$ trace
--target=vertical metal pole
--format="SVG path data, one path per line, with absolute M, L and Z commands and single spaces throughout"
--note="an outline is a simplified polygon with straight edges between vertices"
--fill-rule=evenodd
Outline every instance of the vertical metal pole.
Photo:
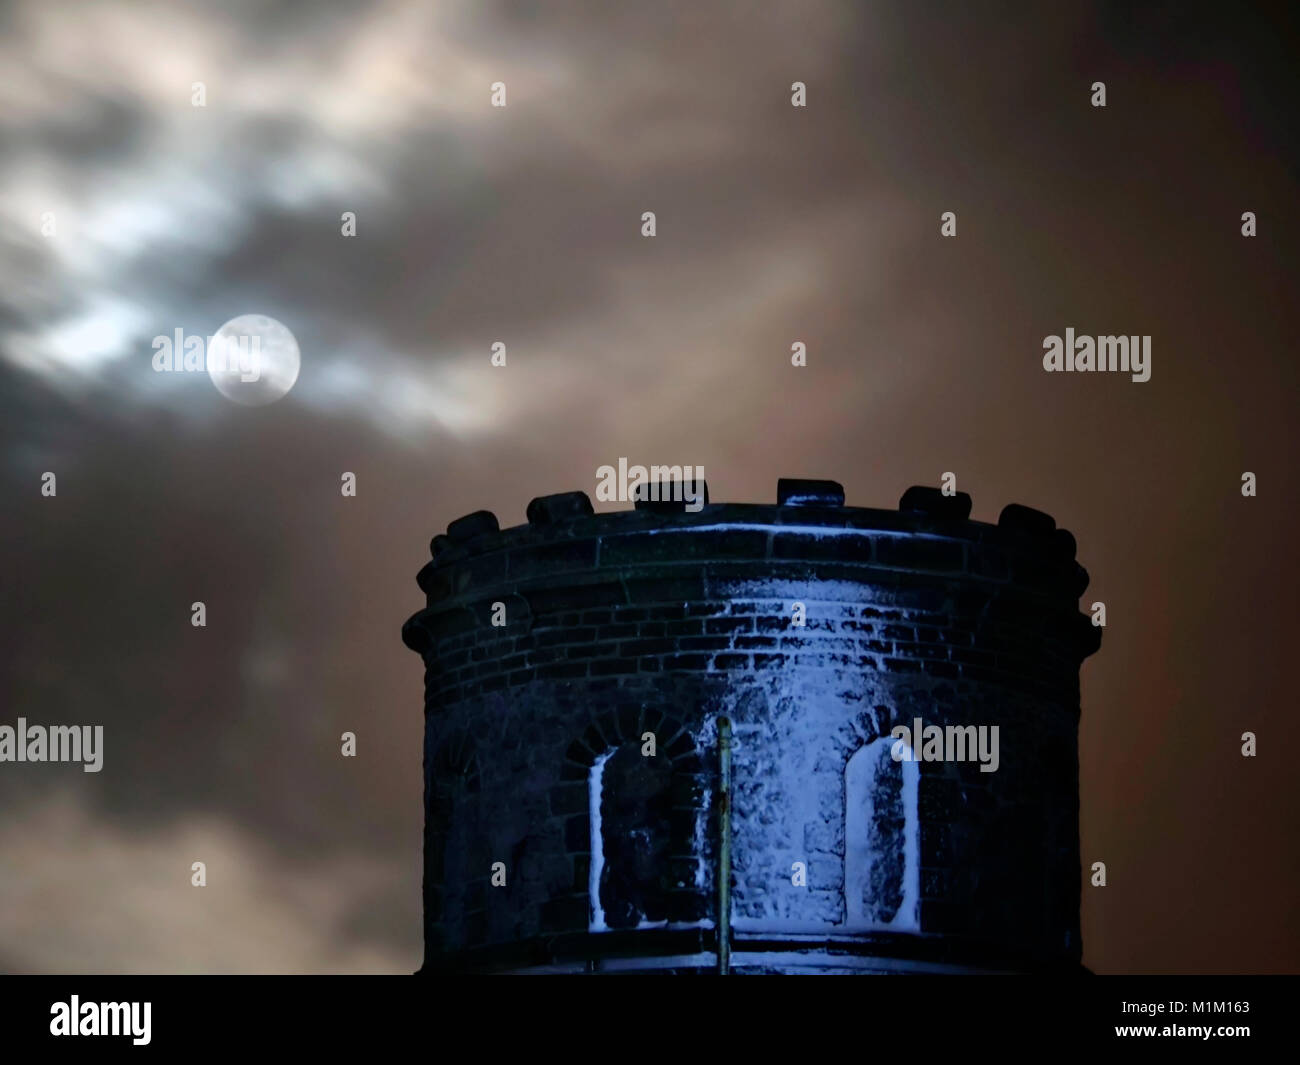
M 731 721 L 726 717 L 721 717 L 718 722 L 720 770 L 719 805 L 720 831 L 719 860 L 717 874 L 718 908 L 717 930 L 718 944 L 718 974 L 723 975 L 729 974 L 730 956 L 730 890 L 731 862 L 731 754 L 732 740 Z

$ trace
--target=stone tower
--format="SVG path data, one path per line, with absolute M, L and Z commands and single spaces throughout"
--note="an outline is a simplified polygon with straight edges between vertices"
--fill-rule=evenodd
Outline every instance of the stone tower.
M 639 499 L 633 510 L 598 514 L 580 491 L 534 499 L 525 525 L 504 529 L 484 510 L 452 522 L 417 579 L 428 603 L 403 627 L 403 639 L 425 662 L 424 970 L 599 972 L 1012 971 L 1080 969 L 1077 727 L 1080 661 L 1098 648 L 1100 631 L 1077 607 L 1088 576 L 1075 561 L 1075 540 L 1044 513 L 1007 505 L 995 526 L 969 520 L 970 497 L 915 486 L 895 510 L 851 509 L 835 482 L 782 480 L 776 505 L 687 504 Z

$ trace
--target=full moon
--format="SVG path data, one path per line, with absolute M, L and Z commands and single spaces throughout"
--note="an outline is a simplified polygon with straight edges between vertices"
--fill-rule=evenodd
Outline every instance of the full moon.
M 247 314 L 233 318 L 222 325 L 212 339 L 207 356 L 208 373 L 215 387 L 228 399 L 245 406 L 261 406 L 277 401 L 290 391 L 297 379 L 300 369 L 300 351 L 293 333 L 280 322 L 266 315 Z

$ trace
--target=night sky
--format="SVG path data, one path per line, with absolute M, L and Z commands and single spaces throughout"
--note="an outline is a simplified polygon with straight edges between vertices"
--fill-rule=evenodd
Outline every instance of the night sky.
M 420 966 L 422 667 L 398 633 L 422 599 L 413 578 L 449 520 L 484 507 L 512 526 L 535 495 L 594 488 L 601 464 L 702 464 L 714 501 L 774 502 L 778 476 L 838 479 L 851 505 L 893 507 L 905 489 L 953 471 L 981 521 L 1015 501 L 1046 511 L 1073 534 L 1108 618 L 1101 651 L 1081 666 L 1082 862 L 1106 861 L 1109 886 L 1083 889 L 1084 962 L 1098 973 L 1300 970 L 1296 549 L 1297 158 L 1282 104 L 1294 91 L 1296 25 L 1236 12 L 1190 23 L 1175 4 L 1126 15 L 1119 4 L 328 2 L 267 4 L 26 0 L 0 6 L 0 723 L 103 724 L 105 768 L 0 763 L 0 971 L 409 972 Z M 204 336 L 243 313 L 271 314 L 298 337 L 302 375 L 279 403 L 246 409 L 223 398 L 204 375 L 154 373 L 152 339 L 179 329 Z M 1152 336 L 1152 377 L 1043 372 L 1043 338 L 1065 332 Z M 342 731 L 358 734 L 358 758 L 339 757 Z M 207 862 L 208 888 L 190 887 L 193 861 Z M 790 106 L 791 82 L 807 83 L 807 108 Z M 940 236 L 942 212 L 957 213 L 957 237 Z M 190 625 L 191 602 L 206 603 L 207 628 Z M 494 81 L 506 83 L 508 107 L 489 106 Z M 1258 734 L 1258 757 L 1240 755 L 1245 730 Z M 507 367 L 489 364 L 492 342 L 507 344 Z M 357 474 L 357 498 L 340 495 L 342 473 Z M 1257 474 L 1258 496 L 1242 497 L 1242 472 Z M 41 497 L 43 472 L 57 474 L 57 497 Z M 207 107 L 191 106 L 192 82 L 206 83 Z M 642 212 L 656 212 L 657 236 L 641 236 Z M 357 237 L 340 235 L 344 211 L 356 212 Z M 794 342 L 807 344 L 807 367 L 790 365 Z M 1106 107 L 1091 106 L 1092 82 L 1106 83 Z

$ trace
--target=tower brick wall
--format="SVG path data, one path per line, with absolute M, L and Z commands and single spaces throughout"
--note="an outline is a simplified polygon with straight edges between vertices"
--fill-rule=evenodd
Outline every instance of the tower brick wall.
M 719 722 L 732 727 L 730 942 L 733 971 L 883 971 L 1077 968 L 1080 960 L 1077 730 L 1080 662 L 1099 647 L 1099 632 L 1077 606 L 1088 575 L 1075 561 L 1074 538 L 1039 511 L 1008 505 L 996 526 L 969 520 L 970 498 L 913 487 L 894 511 L 845 507 L 837 484 L 782 481 L 777 505 L 706 504 L 697 512 L 663 503 L 596 515 L 582 492 L 534 499 L 525 525 L 505 530 L 485 511 L 458 520 L 432 542 L 433 560 L 417 575 L 427 605 L 406 622 L 402 638 L 425 661 L 425 969 L 644 970 L 709 971 L 718 951 Z M 982 772 L 979 761 L 898 761 L 891 728 L 925 726 L 998 727 L 997 771 Z

